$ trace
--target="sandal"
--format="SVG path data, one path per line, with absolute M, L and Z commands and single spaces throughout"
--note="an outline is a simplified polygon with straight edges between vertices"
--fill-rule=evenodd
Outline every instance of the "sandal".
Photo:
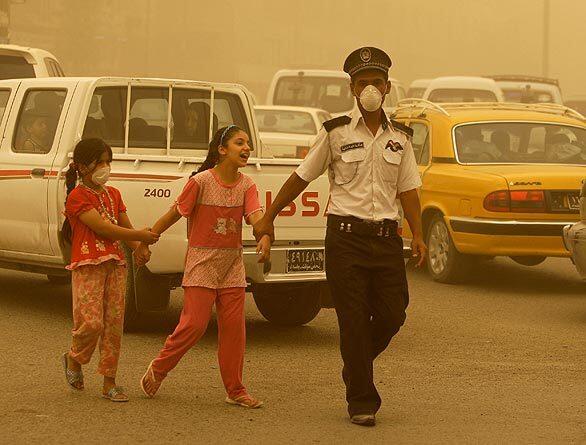
M 102 393 L 102 397 L 108 399 L 113 402 L 128 402 L 129 400 L 128 396 L 125 394 L 123 388 L 118 386 L 113 386 L 107 393 L 103 394 Z
M 64 368 L 65 376 L 67 382 L 70 387 L 78 391 L 84 390 L 84 376 L 82 371 L 74 371 L 68 368 L 68 351 L 62 355 L 62 363 Z M 74 384 L 81 383 L 81 386 L 79 387 Z
M 155 377 L 154 372 L 152 368 L 152 361 L 148 367 L 145 373 L 141 379 L 140 384 L 142 390 L 145 395 L 150 398 L 153 398 L 156 393 L 160 387 L 163 381 L 157 381 Z M 147 381 L 152 389 L 152 392 L 149 392 L 146 387 Z
M 255 409 L 259 408 L 263 406 L 263 402 L 247 394 L 245 394 L 234 399 L 227 397 L 225 401 L 229 404 L 234 405 L 241 406 L 246 408 Z

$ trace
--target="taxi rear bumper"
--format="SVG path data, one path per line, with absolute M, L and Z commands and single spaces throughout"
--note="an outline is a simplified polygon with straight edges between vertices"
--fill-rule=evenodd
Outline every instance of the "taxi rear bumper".
M 449 217 L 448 221 L 453 240 L 459 252 L 469 254 L 495 256 L 534 256 L 557 257 L 569 257 L 570 255 L 564 245 L 563 238 L 563 227 L 573 222 L 561 221 L 532 221 L 496 220 L 456 217 Z

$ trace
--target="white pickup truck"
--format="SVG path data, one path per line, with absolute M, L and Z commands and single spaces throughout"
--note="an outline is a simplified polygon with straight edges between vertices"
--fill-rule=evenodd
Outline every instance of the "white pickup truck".
M 82 137 L 101 137 L 112 146 L 114 154 L 110 184 L 121 191 L 133 224 L 137 227 L 149 226 L 170 207 L 191 174 L 205 158 L 210 134 L 220 127 L 234 122 L 250 134 L 254 151 L 244 172 L 252 177 L 259 188 L 265 206 L 301 160 L 273 158 L 263 152 L 255 121 L 251 94 L 240 85 L 177 80 L 124 78 L 61 78 L 5 80 L 0 82 L 0 203 L 3 215 L 0 219 L 0 267 L 46 274 L 54 282 L 67 281 L 67 253 L 60 239 L 65 195 L 64 174 L 68 167 L 73 147 Z M 258 263 L 251 229 L 244 229 L 244 259 L 250 288 L 260 312 L 269 320 L 280 324 L 299 325 L 311 321 L 322 307 L 331 307 L 324 269 L 325 208 L 329 191 L 327 177 L 323 176 L 312 183 L 298 199 L 282 212 L 276 223 L 277 240 L 272 250 L 272 266 L 269 271 Z M 152 248 L 153 254 L 148 267 L 130 268 L 127 295 L 127 321 L 135 320 L 140 313 L 165 310 L 169 301 L 170 289 L 180 285 L 187 242 L 186 220 L 170 228 Z

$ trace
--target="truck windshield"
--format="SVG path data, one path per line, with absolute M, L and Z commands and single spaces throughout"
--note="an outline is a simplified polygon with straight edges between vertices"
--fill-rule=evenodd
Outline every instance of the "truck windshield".
M 279 78 L 275 91 L 273 101 L 274 105 L 299 106 L 320 108 L 332 113 L 339 113 L 352 109 L 354 105 L 354 99 L 351 93 L 348 79 L 337 77 L 294 76 Z
M 317 134 L 317 128 L 310 113 L 294 111 L 278 110 L 256 109 L 256 115 L 259 125 L 260 132 L 270 132 L 296 134 L 313 135 Z
M 520 89 L 503 89 L 503 93 L 505 97 L 505 101 L 509 102 L 526 103 L 553 103 L 554 101 L 553 97 L 551 93 L 547 91 L 535 89 L 526 90 Z
M 507 163 L 530 164 L 569 164 L 586 165 L 586 129 L 572 126 L 549 124 L 538 122 L 501 122 L 497 123 L 486 123 L 468 124 L 457 126 L 454 130 L 456 149 L 459 161 L 465 163 Z
M 35 74 L 33 66 L 26 61 L 24 57 L 16 56 L 0 55 L 0 79 L 35 78 Z

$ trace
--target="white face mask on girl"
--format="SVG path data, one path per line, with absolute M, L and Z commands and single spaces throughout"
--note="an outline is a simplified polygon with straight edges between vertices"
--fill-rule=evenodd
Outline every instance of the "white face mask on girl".
M 111 170 L 109 166 L 105 166 L 95 170 L 93 173 L 91 178 L 94 183 L 102 186 L 106 184 L 109 179 L 110 173 Z
M 360 95 L 359 99 L 362 106 L 365 110 L 369 112 L 373 112 L 377 110 L 381 107 L 382 103 L 382 94 L 377 88 L 372 85 L 368 85 L 364 89 Z

